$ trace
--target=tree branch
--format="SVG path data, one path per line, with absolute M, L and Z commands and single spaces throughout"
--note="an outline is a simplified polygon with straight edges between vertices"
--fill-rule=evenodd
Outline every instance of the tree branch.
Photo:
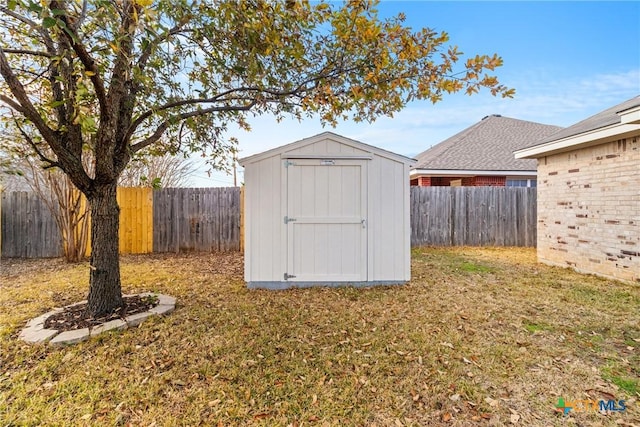
M 171 36 L 185 32 L 191 32 L 195 30 L 189 29 L 184 29 L 184 25 L 176 25 L 165 34 L 163 35 L 159 35 L 158 37 L 148 44 L 144 51 L 142 51 L 137 63 L 138 68 L 142 71 L 144 70 L 151 55 L 154 48 L 155 48 L 162 42 L 168 40 Z
M 107 102 L 106 93 L 103 81 L 95 61 L 86 49 L 84 45 L 78 42 L 79 38 L 73 27 L 70 23 L 63 4 L 62 6 L 57 0 L 52 0 L 50 4 L 50 9 L 65 10 L 64 14 L 59 15 L 59 19 L 63 21 L 66 26 L 68 31 L 65 30 L 61 31 L 64 36 L 67 40 L 87 71 L 90 71 L 91 76 L 89 77 L 94 87 L 96 94 L 96 96 L 100 104 L 101 110 L 106 111 L 107 109 Z
M 57 162 L 50 159 L 43 154 L 36 144 L 20 125 L 18 121 L 14 119 L 15 124 L 21 134 L 32 148 L 36 154 L 37 154 L 41 161 L 42 161 L 48 164 L 42 168 L 46 169 L 56 167 L 61 167 Z
M 1 12 L 31 27 L 43 36 L 45 45 L 50 54 L 54 55 L 55 53 L 54 43 L 49 34 L 42 26 L 35 22 L 21 15 L 16 13 L 4 6 L 0 6 L 0 12 Z
M 25 55 L 38 56 L 50 58 L 55 56 L 48 52 L 35 51 L 31 50 L 19 49 L 4 49 L 5 53 L 18 54 Z
M 238 112 L 243 111 L 249 111 L 252 107 L 256 105 L 257 101 L 255 100 L 244 106 L 237 106 L 211 107 L 206 109 L 198 110 L 180 114 L 169 119 L 160 124 L 154 133 L 147 138 L 135 144 L 131 145 L 131 152 L 134 153 L 158 141 L 162 136 L 172 121 L 180 120 L 184 120 L 188 118 L 204 115 L 215 112 L 226 111 L 234 111 Z
M 11 10 L 7 7 L 3 6 L 0 6 L 0 12 L 1 12 L 30 26 L 36 29 L 41 28 L 38 24 L 31 20 Z
M 224 97 L 235 93 L 250 92 L 264 93 L 275 97 L 290 96 L 300 91 L 306 85 L 320 78 L 315 79 L 310 79 L 300 84 L 295 88 L 290 90 L 280 91 L 274 89 L 254 87 L 243 87 L 230 89 L 210 98 L 199 98 L 179 100 L 168 103 L 161 106 L 144 112 L 131 124 L 126 135 L 128 139 L 144 121 L 155 113 L 173 108 L 191 105 L 202 104 L 207 104 L 224 101 L 237 101 L 244 98 L 229 99 Z M 235 108 L 217 107 L 218 108 L 211 111 L 231 111 Z
M 87 0 L 83 0 L 82 10 L 80 15 L 72 27 L 74 31 L 78 30 L 82 24 L 82 22 L 86 19 L 87 13 L 87 7 L 88 5 Z
M 38 129 L 43 137 L 52 145 L 56 145 L 58 141 L 54 131 L 48 126 L 33 105 L 29 98 L 23 85 L 15 75 L 12 70 L 7 60 L 6 56 L 2 47 L 0 45 L 0 72 L 16 100 L 15 101 L 5 95 L 0 95 L 0 99 L 17 111 L 21 113 L 32 122 Z

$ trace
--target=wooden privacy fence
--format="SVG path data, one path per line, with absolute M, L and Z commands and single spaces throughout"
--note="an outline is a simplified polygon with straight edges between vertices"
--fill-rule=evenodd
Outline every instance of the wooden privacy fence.
M 153 194 L 153 252 L 206 251 L 219 251 L 240 250 L 240 189 L 236 187 L 230 188 L 176 188 L 155 190 Z
M 0 230 L 1 253 L 3 257 L 38 258 L 63 256 L 62 241 L 57 223 L 45 204 L 36 193 L 22 191 L 2 192 L 0 213 L 1 223 Z
M 153 190 L 148 188 L 118 188 L 118 202 L 120 206 L 120 253 L 241 250 L 242 246 L 242 193 L 240 187 L 191 189 L 183 188 Z M 464 245 L 475 246 L 536 246 L 536 188 L 476 187 L 411 187 L 411 246 L 439 246 Z M 1 252 L 3 257 L 57 257 L 63 254 L 58 228 L 53 217 L 35 193 L 19 192 L 2 193 L 1 217 Z
M 219 251 L 240 250 L 241 232 L 241 192 L 238 187 L 230 188 L 202 188 L 198 189 L 182 188 L 154 190 L 150 188 L 118 188 L 117 198 L 120 209 L 120 226 L 119 241 L 120 253 L 174 252 L 185 251 Z M 2 194 L 0 249 L 3 257 L 57 257 L 63 255 L 62 244 L 56 222 L 46 206 L 34 192 L 11 192 Z M 86 255 L 91 255 L 89 245 Z
M 131 188 L 121 187 L 117 189 L 117 201 L 120 208 L 119 223 L 119 252 L 125 254 L 139 254 L 152 252 L 153 248 L 153 193 L 151 188 Z M 89 232 L 86 255 L 90 257 L 91 249 L 91 233 Z
M 479 246 L 536 246 L 536 188 L 500 187 L 411 187 L 411 246 L 431 245 L 436 246 L 456 246 L 460 245 Z

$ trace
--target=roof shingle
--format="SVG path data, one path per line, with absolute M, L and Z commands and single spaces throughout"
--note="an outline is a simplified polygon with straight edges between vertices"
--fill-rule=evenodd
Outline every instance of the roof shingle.
M 573 136 L 598 129 L 615 124 L 621 123 L 621 117 L 617 113 L 640 105 L 640 95 L 607 109 L 588 118 L 566 128 L 542 140 L 530 145 L 530 146 L 542 144 Z M 524 149 L 529 147 L 520 147 Z
M 479 122 L 423 152 L 416 156 L 417 163 L 414 169 L 506 171 L 536 171 L 536 160 L 526 159 L 514 159 L 513 151 L 531 146 L 559 131 L 561 127 L 532 122 L 495 115 L 491 115 L 484 118 Z

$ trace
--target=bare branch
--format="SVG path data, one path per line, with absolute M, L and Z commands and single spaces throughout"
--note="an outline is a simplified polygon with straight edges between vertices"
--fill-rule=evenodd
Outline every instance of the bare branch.
M 14 123 L 22 136 L 32 148 L 37 155 L 41 161 L 48 164 L 44 167 L 45 169 L 54 167 L 58 167 L 60 166 L 57 162 L 50 159 L 44 155 L 37 145 L 33 140 L 25 131 L 16 119 Z
M 50 58 L 55 56 L 48 52 L 35 51 L 31 50 L 19 49 L 4 49 L 5 53 L 16 54 L 35 56 L 47 57 Z
M 82 10 L 80 15 L 77 19 L 72 27 L 74 31 L 77 31 L 80 27 L 87 16 L 87 10 L 88 4 L 87 0 L 83 0 Z

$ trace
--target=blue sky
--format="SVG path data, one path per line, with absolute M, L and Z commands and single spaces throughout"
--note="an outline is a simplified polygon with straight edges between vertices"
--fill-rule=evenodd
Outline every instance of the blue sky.
M 434 105 L 429 102 L 414 102 L 393 118 L 380 118 L 374 124 L 345 122 L 334 128 L 321 126 L 318 120 L 276 122 L 266 115 L 252 120 L 252 132 L 231 129 L 228 135 L 238 137 L 241 158 L 329 130 L 351 138 L 408 156 L 413 156 L 475 123 L 487 115 L 494 114 L 560 126 L 568 126 L 600 111 L 640 94 L 640 2 L 487 2 L 383 1 L 378 8 L 382 17 L 404 12 L 407 18 L 406 24 L 416 29 L 428 27 L 449 33 L 451 45 L 456 45 L 467 55 L 499 53 L 505 64 L 496 71 L 501 82 L 517 90 L 514 99 L 496 98 L 485 92 L 473 96 L 453 95 Z M 191 181 L 194 186 L 232 186 L 233 178 L 215 171 L 209 178 L 202 168 Z

